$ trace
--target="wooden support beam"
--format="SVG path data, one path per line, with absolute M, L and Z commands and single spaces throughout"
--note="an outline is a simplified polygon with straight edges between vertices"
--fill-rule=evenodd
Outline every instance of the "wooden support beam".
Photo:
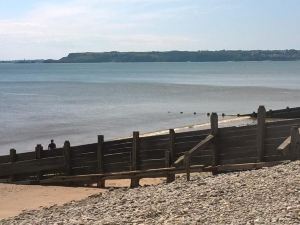
M 169 148 L 166 152 L 166 167 L 171 167 L 174 161 L 175 149 L 175 137 L 176 133 L 175 133 L 174 129 L 170 129 L 169 132 Z M 174 181 L 175 179 L 175 174 L 168 174 L 167 179 L 167 183 L 170 183 Z
M 260 107 L 259 105 L 257 116 L 257 162 L 264 162 L 265 140 L 266 124 L 265 126 L 266 111 L 265 107 L 261 105 Z
M 287 153 L 288 153 L 291 142 L 291 136 L 290 136 L 283 141 L 285 142 L 283 142 L 278 146 L 277 150 L 281 152 L 283 155 L 287 155 Z
M 205 148 L 206 147 L 210 144 L 211 144 L 211 143 L 214 138 L 214 136 L 212 135 L 208 135 L 205 139 L 200 142 L 190 150 L 188 152 L 190 155 L 197 151 L 198 151 Z M 173 165 L 176 167 L 177 167 L 183 162 L 184 162 L 185 155 L 184 155 L 182 156 L 181 156 L 175 161 Z
M 219 157 L 217 143 L 218 125 L 218 114 L 213 112 L 210 117 L 211 130 L 211 134 L 215 137 L 213 141 L 212 142 L 213 158 L 212 165 L 215 166 L 219 164 Z
M 42 155 L 43 147 L 41 144 L 38 144 L 35 149 L 35 159 L 42 159 Z M 42 171 L 38 171 L 37 174 L 37 181 L 40 181 L 41 180 L 43 175 Z
M 187 151 L 184 156 L 185 156 L 184 161 L 185 159 L 185 165 L 186 177 L 187 181 L 190 181 L 190 158 L 191 156 Z
M 131 170 L 137 170 L 138 168 L 138 161 L 139 143 L 139 133 L 138 131 L 134 131 L 133 134 L 132 150 L 131 155 Z M 134 188 L 139 186 L 139 179 L 137 178 L 132 178 L 131 181 L 130 187 Z
M 104 136 L 102 135 L 98 135 L 97 152 L 97 171 L 100 173 L 104 173 Z M 105 186 L 105 180 L 101 179 L 97 182 L 97 187 L 102 188 L 106 187 Z
M 294 161 L 300 159 L 300 141 L 299 128 L 296 126 L 292 126 L 291 129 L 291 142 L 290 147 L 289 158 Z
M 66 175 L 70 175 L 72 174 L 71 159 L 71 149 L 70 142 L 66 140 L 64 143 L 63 149 L 65 162 L 65 173 Z
M 17 161 L 17 159 L 16 150 L 14 149 L 10 149 L 10 161 L 12 164 Z M 10 177 L 10 182 L 13 182 L 15 180 L 15 176 L 13 173 Z

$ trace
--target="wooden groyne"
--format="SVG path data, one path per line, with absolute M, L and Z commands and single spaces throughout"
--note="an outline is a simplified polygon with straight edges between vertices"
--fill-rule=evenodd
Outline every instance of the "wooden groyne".
M 145 137 L 140 137 L 139 132 L 133 132 L 132 138 L 110 141 L 105 141 L 104 136 L 99 135 L 96 143 L 77 146 L 72 146 L 69 141 L 65 141 L 64 147 L 53 150 L 44 150 L 40 144 L 36 146 L 35 151 L 23 153 L 17 153 L 15 149 L 11 149 L 9 155 L 0 156 L 0 182 L 19 183 L 28 183 L 78 185 L 96 183 L 103 188 L 106 179 L 131 179 L 131 187 L 139 185 L 139 179 L 147 177 L 166 177 L 168 182 L 172 182 L 175 178 L 175 174 L 185 172 L 188 180 L 190 172 L 203 171 L 210 171 L 214 173 L 247 169 L 255 169 L 275 165 L 283 161 L 300 159 L 300 137 L 299 132 L 300 118 L 289 119 L 273 122 L 266 122 L 267 113 L 264 107 L 260 106 L 257 113 L 257 125 L 219 128 L 217 114 L 211 113 L 211 129 L 175 133 L 174 129 L 170 129 L 168 134 Z
M 272 118 L 285 119 L 300 118 L 300 107 L 295 107 L 291 108 L 289 107 L 284 108 L 286 109 L 281 109 L 275 110 L 269 109 L 271 110 L 266 111 L 266 118 Z M 237 114 L 237 116 L 249 116 L 253 118 L 257 118 L 257 112 L 252 112 L 254 113 L 244 114 Z

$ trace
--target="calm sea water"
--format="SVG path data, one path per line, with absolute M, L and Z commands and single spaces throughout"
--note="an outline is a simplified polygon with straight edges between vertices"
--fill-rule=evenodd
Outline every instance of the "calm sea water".
M 215 111 L 228 114 L 247 113 L 256 110 L 259 104 L 264 104 L 268 108 L 277 108 L 299 106 L 300 92 L 300 62 L 225 62 L 223 63 L 114 63 L 92 64 L 0 64 L 0 154 L 6 154 L 10 148 L 16 148 L 18 152 L 31 151 L 38 142 L 46 146 L 51 138 L 55 139 L 58 146 L 62 145 L 65 140 L 70 140 L 72 145 L 85 143 L 96 142 L 98 134 L 104 134 L 106 139 L 123 136 L 129 136 L 134 129 L 143 132 L 172 128 L 189 124 L 201 123 L 208 121 L 205 113 Z

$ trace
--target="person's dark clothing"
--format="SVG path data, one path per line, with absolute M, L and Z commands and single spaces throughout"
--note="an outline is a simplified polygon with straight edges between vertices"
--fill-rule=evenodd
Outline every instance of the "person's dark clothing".
M 49 150 L 52 150 L 56 148 L 56 144 L 53 142 L 49 144 L 48 147 Z

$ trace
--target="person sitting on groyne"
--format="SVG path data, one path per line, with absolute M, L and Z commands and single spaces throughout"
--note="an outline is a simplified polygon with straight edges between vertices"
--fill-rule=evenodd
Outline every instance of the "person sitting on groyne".
M 48 150 L 52 150 L 56 149 L 56 144 L 55 144 L 53 139 L 52 139 L 50 144 L 48 146 Z

